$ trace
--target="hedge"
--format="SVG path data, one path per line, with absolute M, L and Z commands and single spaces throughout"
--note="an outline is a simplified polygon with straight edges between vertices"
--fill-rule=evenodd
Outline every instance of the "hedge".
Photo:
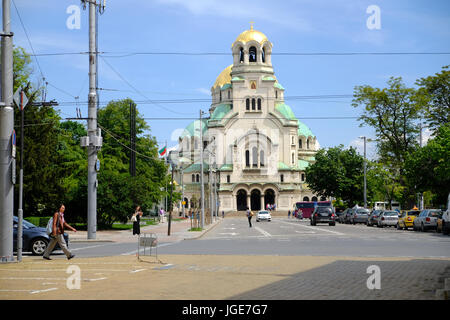
M 36 226 L 40 227 L 44 227 L 45 228 L 48 222 L 52 217 L 50 216 L 46 217 L 31 217 L 23 218 Z

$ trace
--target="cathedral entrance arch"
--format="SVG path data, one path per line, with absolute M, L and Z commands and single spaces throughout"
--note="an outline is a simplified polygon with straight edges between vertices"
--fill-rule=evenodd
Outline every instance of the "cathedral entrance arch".
M 255 189 L 251 191 L 251 210 L 255 210 L 257 211 L 261 210 L 261 192 L 257 189 Z
M 247 207 L 247 194 L 246 190 L 242 189 L 239 189 L 236 195 L 237 207 L 236 207 L 238 211 L 245 211 Z
M 264 205 L 267 209 L 267 205 L 269 204 L 271 205 L 276 203 L 275 200 L 275 191 L 272 189 L 268 189 L 265 191 L 264 198 Z

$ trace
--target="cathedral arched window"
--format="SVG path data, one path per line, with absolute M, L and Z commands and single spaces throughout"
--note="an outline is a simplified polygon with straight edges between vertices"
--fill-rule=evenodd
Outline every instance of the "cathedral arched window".
M 264 152 L 262 149 L 260 152 L 260 167 L 264 167 L 265 163 L 264 163 L 265 161 L 264 156 Z
M 278 99 L 278 92 L 279 91 L 275 90 L 275 98 Z
M 230 99 L 230 96 L 231 92 L 232 91 L 228 90 L 228 99 Z
M 299 139 L 299 147 L 301 150 L 302 146 L 302 141 L 303 140 Z
M 253 167 L 257 167 L 258 165 L 258 151 L 256 147 L 253 147 L 252 150 L 252 163 Z
M 196 181 L 197 183 L 200 182 L 200 177 L 198 173 L 196 176 Z
M 307 148 L 309 151 L 310 147 L 310 141 L 311 140 L 307 139 Z
M 245 161 L 246 167 L 250 167 L 250 154 L 249 150 L 246 150 L 245 153 Z
M 265 48 L 263 48 L 262 51 L 262 62 L 265 63 Z
M 248 97 L 246 100 L 246 110 L 250 110 L 250 100 Z
M 311 201 L 316 202 L 318 201 L 318 198 L 315 196 L 313 196 L 311 200 Z
M 282 173 L 280 176 L 280 182 L 283 183 L 284 181 L 284 176 Z
M 257 51 L 256 47 L 252 46 L 251 48 L 250 46 L 249 53 L 249 62 L 256 62 L 257 60 Z
M 220 101 L 222 101 L 222 92 L 220 90 Z
M 256 110 L 256 101 L 253 97 L 252 102 L 252 110 Z
M 244 51 L 242 47 L 240 49 L 240 54 L 239 52 L 240 56 L 239 59 L 240 63 L 243 63 L 244 61 Z
M 195 180 L 195 174 L 192 174 L 192 181 L 194 184 Z
M 304 182 L 305 180 L 305 175 L 303 172 L 301 175 L 301 181 Z
M 261 110 L 261 100 L 259 97 L 257 101 L 258 110 Z
M 305 201 L 309 202 L 309 197 L 305 196 L 304 198 L 303 196 L 303 201 Z

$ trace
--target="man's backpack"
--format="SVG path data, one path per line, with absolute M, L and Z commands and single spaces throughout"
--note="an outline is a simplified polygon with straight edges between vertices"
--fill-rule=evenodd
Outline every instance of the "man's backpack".
M 48 222 L 46 227 L 46 231 L 47 235 L 51 235 L 52 234 L 53 224 L 53 217 L 51 217 Z
M 51 235 L 52 234 L 53 224 L 53 217 L 51 217 L 48 222 L 46 227 L 46 231 L 47 235 Z M 59 219 L 59 215 L 58 213 L 58 217 Z M 58 224 L 58 219 L 57 222 Z

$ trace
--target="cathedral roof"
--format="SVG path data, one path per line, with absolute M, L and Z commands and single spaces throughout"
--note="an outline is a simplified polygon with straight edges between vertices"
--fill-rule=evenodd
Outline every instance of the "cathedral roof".
M 210 120 L 222 120 L 226 114 L 230 111 L 231 111 L 231 104 L 221 104 L 217 106 L 212 114 Z
M 253 40 L 261 44 L 262 45 L 269 40 L 268 39 L 262 32 L 253 29 L 253 26 L 251 26 L 251 29 L 245 31 L 240 34 L 232 45 L 232 48 L 236 42 L 240 42 L 245 43 Z
M 214 82 L 213 89 L 214 89 L 218 86 L 220 88 L 226 84 L 231 84 L 231 76 L 232 66 L 234 65 L 230 65 L 222 71 L 216 79 L 215 84 Z
M 300 121 L 298 121 L 298 135 L 300 136 L 311 137 L 315 137 L 311 130 L 305 124 Z
M 200 136 L 200 133 L 198 129 L 200 128 L 200 120 L 196 120 L 192 122 L 184 129 L 184 130 L 180 137 L 182 139 L 187 136 L 191 137 L 194 136 Z M 201 123 L 202 125 L 202 134 L 204 135 L 207 129 L 207 120 L 203 118 Z

